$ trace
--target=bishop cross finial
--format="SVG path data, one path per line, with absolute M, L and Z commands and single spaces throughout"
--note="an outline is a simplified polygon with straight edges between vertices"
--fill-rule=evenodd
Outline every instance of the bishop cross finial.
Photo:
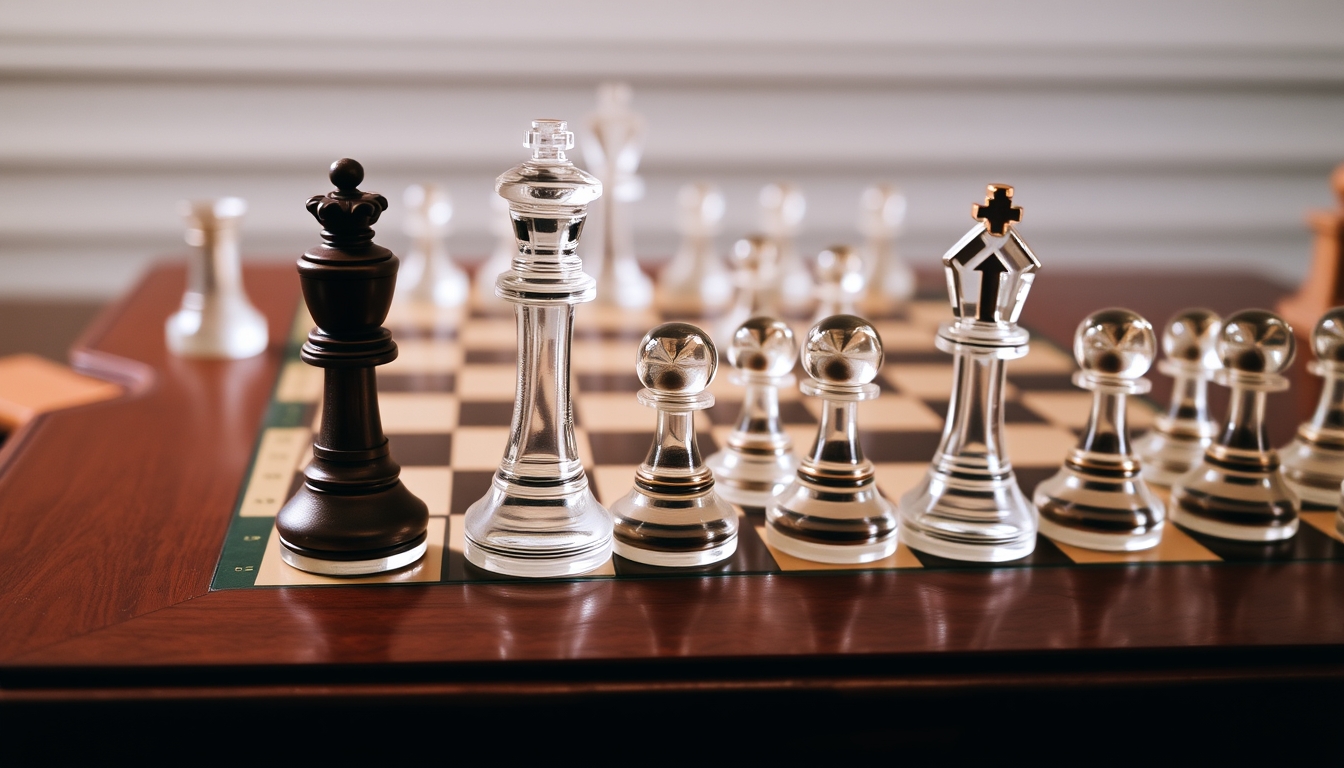
M 990 234 L 1001 237 L 1006 233 L 1008 222 L 1017 222 L 1021 220 L 1022 209 L 1012 205 L 1013 186 L 998 184 L 988 184 L 985 204 L 973 204 L 972 214 L 973 218 L 984 222 Z

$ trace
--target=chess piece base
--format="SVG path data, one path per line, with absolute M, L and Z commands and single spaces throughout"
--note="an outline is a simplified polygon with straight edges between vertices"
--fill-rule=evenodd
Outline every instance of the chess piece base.
M 932 470 L 920 484 L 903 496 L 900 502 L 900 538 L 907 546 L 935 556 L 971 562 L 1001 562 L 1019 559 L 1031 554 L 1035 549 L 1038 526 L 1038 512 L 1021 491 L 1013 474 L 971 480 L 951 477 Z
M 727 559 L 736 551 L 738 538 L 738 517 L 735 510 L 711 489 L 708 493 L 677 497 L 671 495 L 648 493 L 636 487 L 610 507 L 614 522 L 613 547 L 616 554 L 636 562 L 657 566 L 686 567 L 707 565 Z
M 417 498 L 398 480 L 391 485 L 373 493 L 352 494 L 324 492 L 303 484 L 278 513 L 276 523 L 283 561 L 306 572 L 337 576 L 365 575 L 398 569 L 418 560 L 425 553 L 428 510 L 424 502 Z
M 1154 428 L 1134 441 L 1134 453 L 1140 457 L 1142 465 L 1141 474 L 1147 482 L 1169 487 L 1200 463 L 1205 451 L 1211 443 L 1213 429 L 1211 425 L 1205 435 L 1165 434 Z
M 556 488 L 536 489 L 511 484 L 497 476 L 491 490 L 467 510 L 464 521 L 464 555 L 473 565 L 492 572 L 519 577 L 551 577 L 579 575 L 597 569 L 608 561 L 612 550 L 612 517 L 594 498 L 583 475 Z
M 1265 466 L 1239 464 L 1225 448 L 1222 459 L 1216 464 L 1207 460 L 1183 478 L 1181 484 L 1173 488 L 1171 518 L 1173 522 L 1197 532 L 1224 539 L 1265 542 L 1286 540 L 1294 536 L 1298 529 L 1297 498 L 1285 481 L 1276 460 Z M 1215 445 L 1210 454 L 1220 447 Z
M 411 565 L 422 558 L 427 550 L 428 542 L 422 534 L 420 543 L 411 549 L 393 555 L 381 556 L 357 560 L 332 560 L 304 553 L 281 538 L 281 556 L 284 562 L 299 570 L 320 575 L 354 577 L 389 572 Z
M 200 308 L 184 307 L 167 320 L 165 328 L 167 346 L 172 353 L 183 357 L 210 359 L 244 359 L 258 355 L 268 347 L 269 338 L 266 318 L 240 295 L 215 297 Z
M 882 559 L 894 553 L 897 545 L 895 508 L 878 493 L 871 477 L 851 488 L 815 484 L 799 476 L 766 509 L 766 542 L 785 553 L 808 560 L 834 564 L 862 564 Z
M 1059 472 L 1037 485 L 1032 499 L 1039 512 L 1039 531 L 1053 540 L 1080 547 L 1105 551 L 1137 551 L 1154 547 L 1159 543 L 1166 514 L 1163 502 L 1153 495 L 1140 475 L 1134 462 L 1128 462 L 1128 467 L 1114 461 L 1088 469 L 1089 456 L 1081 451 L 1065 463 Z
M 710 456 L 705 463 L 713 471 L 716 481 L 715 491 L 723 500 L 745 507 L 764 507 L 770 504 L 771 500 L 785 490 L 794 478 L 799 461 L 793 451 L 752 451 L 748 452 L 725 449 Z
M 1284 479 L 1297 495 L 1302 503 L 1318 509 L 1330 510 L 1338 508 L 1341 500 L 1340 486 L 1344 479 L 1344 448 L 1308 442 L 1299 434 L 1289 445 L 1279 452 Z

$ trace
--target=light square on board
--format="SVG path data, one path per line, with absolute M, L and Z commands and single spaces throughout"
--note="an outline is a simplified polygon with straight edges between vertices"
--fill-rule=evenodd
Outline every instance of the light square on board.
M 639 403 L 635 396 L 627 393 L 590 393 L 576 398 L 574 403 L 579 422 L 584 429 L 594 432 L 651 432 L 656 428 L 657 418 L 657 410 Z
M 876 400 L 863 401 L 858 404 L 858 426 L 860 431 L 867 429 L 925 431 L 938 431 L 944 427 L 944 417 L 930 409 L 925 403 L 911 396 L 886 393 Z M 827 406 L 822 398 L 810 397 L 804 399 L 804 406 L 819 419 Z
M 951 355 L 947 364 L 896 364 L 884 366 L 880 374 L 902 394 L 924 399 L 947 401 L 953 386 L 953 368 Z M 1011 399 L 1017 396 L 1017 390 L 1010 382 L 1005 382 L 1004 393 L 1006 398 Z
M 301 361 L 290 361 L 283 367 L 275 393 L 275 401 L 283 402 L 315 403 L 322 398 L 324 387 L 325 369 L 309 365 Z
M 894 504 L 898 503 L 900 497 L 920 483 L 929 472 L 930 462 L 892 462 L 890 463 L 875 463 L 875 478 L 882 495 Z
M 943 323 L 952 320 L 954 316 L 949 300 L 920 300 L 909 302 L 905 308 L 905 313 L 911 324 L 934 330 Z
M 1053 543 L 1074 562 L 1080 564 L 1136 563 L 1153 562 L 1210 562 L 1222 560 L 1218 556 L 1200 544 L 1186 533 L 1169 522 L 1164 528 L 1161 540 L 1157 546 L 1146 550 L 1134 552 L 1106 552 L 1086 549 L 1062 543 L 1052 539 Z
M 516 322 L 512 317 L 500 318 L 476 319 L 462 327 L 459 334 L 459 342 L 466 349 L 487 349 L 496 350 L 517 348 L 517 333 Z
M 1094 396 L 1090 391 L 1078 390 L 1073 392 L 1055 391 L 1023 391 L 1019 398 L 1021 403 L 1055 425 L 1081 430 L 1085 428 L 1089 420 Z M 1132 398 L 1127 398 L 1127 424 L 1134 434 L 1151 426 L 1154 413 L 1153 408 L 1143 401 Z
M 398 358 L 380 369 L 390 374 L 435 374 L 456 372 L 462 366 L 463 356 L 461 346 L 455 342 L 433 339 L 424 339 L 415 338 L 398 340 Z
M 337 577 L 308 573 L 289 566 L 281 558 L 278 534 L 273 526 L 255 581 L 255 586 L 338 585 L 421 583 L 438 582 L 441 578 L 445 542 L 449 521 L 447 517 L 430 517 L 427 533 L 427 550 L 424 556 L 414 564 L 393 572 L 357 577 Z
M 574 373 L 594 373 L 627 374 L 634 379 L 638 339 L 608 339 L 578 338 L 573 341 L 571 366 Z
M 1344 542 L 1344 536 L 1339 531 L 1336 525 L 1337 519 L 1337 512 L 1325 511 L 1305 511 L 1300 513 L 1301 520 L 1324 533 L 1337 541 Z
M 426 503 L 430 516 L 447 516 L 450 511 L 453 472 L 450 467 L 424 466 L 402 466 L 399 478 L 410 492 Z
M 457 374 L 456 391 L 462 401 L 514 401 L 518 373 L 516 365 L 492 364 L 482 364 L 462 367 Z
M 898 543 L 895 552 L 888 557 L 868 563 L 856 564 L 839 564 L 815 562 L 792 556 L 777 549 L 767 543 L 766 545 L 781 571 L 831 571 L 864 570 L 916 569 L 924 567 L 911 550 L 902 543 Z M 765 526 L 756 526 L 756 532 L 764 543 L 765 540 Z
M 509 439 L 510 427 L 459 427 L 453 434 L 451 468 L 456 471 L 493 471 L 498 468 Z
M 882 341 L 884 352 L 936 351 L 935 342 L 936 332 L 926 327 L 912 326 L 908 322 L 894 321 L 878 321 L 873 323 Z
M 396 331 L 403 329 L 421 331 L 439 330 L 444 331 L 461 327 L 465 312 L 463 307 L 444 307 L 421 301 L 394 301 L 384 325 L 393 331 L 394 340 L 401 342 Z
M 1054 373 L 1069 374 L 1076 370 L 1077 366 L 1072 356 L 1060 350 L 1048 342 L 1044 341 L 1036 341 L 1030 344 L 1029 351 L 1025 357 L 1006 362 L 1009 373 Z
M 457 426 L 458 402 L 454 395 L 442 393 L 410 392 L 380 393 L 379 406 L 383 427 L 385 434 L 425 434 L 450 432 Z
M 1061 465 L 1078 441 L 1077 436 L 1070 430 L 1050 424 L 1011 423 L 1004 426 L 1004 438 L 1009 458 L 1014 466 L 1053 467 Z
M 589 466 L 588 473 L 593 490 L 601 504 L 609 508 L 616 501 L 630 491 L 634 484 L 635 474 L 638 468 L 638 463 L 629 465 L 609 465 Z

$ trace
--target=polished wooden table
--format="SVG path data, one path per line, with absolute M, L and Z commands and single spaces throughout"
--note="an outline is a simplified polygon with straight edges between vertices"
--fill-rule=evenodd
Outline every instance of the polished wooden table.
M 46 415 L 11 437 L 0 451 L 0 734 L 0 763 L 116 751 L 99 739 L 133 739 L 151 761 L 191 749 L 191 764 L 280 762 L 257 741 L 259 730 L 278 729 L 303 757 L 348 760 L 420 753 L 446 760 L 472 745 L 495 744 L 514 762 L 542 757 L 553 763 L 603 761 L 684 764 L 689 754 L 715 762 L 890 757 L 1098 763 L 1154 760 L 1153 739 L 1176 739 L 1162 756 L 1237 757 L 1327 754 L 1344 707 L 1344 562 L 1036 568 L 360 588 L 208 590 L 299 294 L 292 265 L 249 265 L 247 291 L 272 324 L 273 344 L 267 355 L 241 362 L 190 362 L 166 354 L 162 324 L 183 293 L 184 270 L 166 263 L 97 319 L 71 351 L 72 364 L 127 386 L 121 400 Z M 1159 323 L 1192 303 L 1223 311 L 1273 305 L 1281 290 L 1253 276 L 1041 273 L 1022 321 L 1066 346 L 1079 319 L 1101 306 L 1126 305 Z M 1274 439 L 1281 444 L 1295 427 L 1295 404 L 1283 396 L 1272 411 Z

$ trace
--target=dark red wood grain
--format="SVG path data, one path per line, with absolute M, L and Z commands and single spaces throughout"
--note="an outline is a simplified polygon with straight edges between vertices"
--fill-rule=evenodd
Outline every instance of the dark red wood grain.
M 173 690 L 207 698 L 331 689 L 357 696 L 433 689 L 443 696 L 497 684 L 515 692 L 586 689 L 610 679 L 649 693 L 667 686 L 725 690 L 748 683 L 714 665 L 732 662 L 753 671 L 750 686 L 785 689 L 801 686 L 966 686 L 969 679 L 1019 686 L 1060 674 L 1072 682 L 1116 680 L 1121 666 L 1141 680 L 1175 676 L 1217 679 L 1344 678 L 1344 666 L 1328 661 L 1303 673 L 1304 654 L 1344 643 L 1344 563 L 1313 563 L 916 571 L 571 582 L 207 591 L 274 379 L 299 292 L 292 265 L 249 266 L 248 293 L 271 321 L 273 347 L 263 356 L 242 362 L 196 362 L 167 355 L 162 324 L 181 298 L 183 271 L 172 264 L 153 270 L 129 297 L 108 310 L 71 353 L 75 363 L 132 385 L 126 398 L 47 415 L 13 437 L 0 454 L 0 700 L 171 698 Z M 1224 312 L 1246 305 L 1271 306 L 1280 290 L 1250 276 L 1052 274 L 1038 281 L 1024 322 L 1066 345 L 1077 321 L 1095 308 L 1122 303 L 1161 322 L 1179 307 L 1200 303 Z M 1091 659 L 1067 674 L 1051 668 L 1056 659 Z M 396 676 L 407 665 L 421 671 L 413 681 Z M 1165 654 L 1186 652 L 1175 666 Z

